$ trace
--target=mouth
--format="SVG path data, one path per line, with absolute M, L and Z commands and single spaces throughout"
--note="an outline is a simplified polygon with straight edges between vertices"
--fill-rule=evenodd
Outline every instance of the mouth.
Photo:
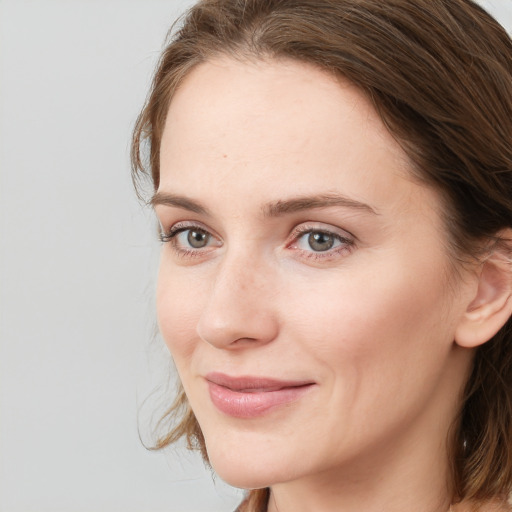
M 279 407 L 288 406 L 297 401 L 306 393 L 314 387 L 315 382 L 311 381 L 294 380 L 288 381 L 262 377 L 245 376 L 235 377 L 215 372 L 206 375 L 211 401 L 218 410 L 226 415 L 238 418 L 253 418 L 264 415 Z

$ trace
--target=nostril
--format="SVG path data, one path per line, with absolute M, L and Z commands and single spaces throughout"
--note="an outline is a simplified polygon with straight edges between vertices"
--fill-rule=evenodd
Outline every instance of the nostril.
M 246 338 L 240 338 L 234 341 L 233 344 L 243 345 L 244 344 L 254 344 L 252 343 L 259 341 L 255 338 L 250 338 L 244 337 Z
M 271 307 L 264 312 L 260 310 L 258 314 L 236 307 L 228 309 L 224 308 L 220 311 L 214 306 L 204 311 L 198 322 L 196 331 L 199 337 L 205 342 L 218 348 L 236 349 L 272 341 L 277 335 L 277 322 Z

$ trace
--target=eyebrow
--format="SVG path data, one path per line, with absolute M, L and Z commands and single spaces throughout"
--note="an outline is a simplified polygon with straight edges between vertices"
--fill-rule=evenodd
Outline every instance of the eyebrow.
M 339 207 L 350 208 L 365 211 L 377 215 L 377 212 L 370 206 L 362 202 L 337 194 L 323 194 L 325 195 L 303 196 L 271 202 L 262 207 L 262 212 L 265 217 L 277 217 L 306 210 L 333 207 Z M 197 202 L 186 197 L 168 193 L 161 192 L 157 192 L 148 203 L 153 207 L 160 205 L 170 206 L 179 208 L 203 215 L 210 215 L 209 210 Z
M 264 216 L 269 217 L 276 217 L 305 210 L 333 207 L 341 207 L 362 210 L 377 215 L 376 211 L 370 206 L 366 204 L 339 194 L 324 194 L 326 195 L 305 196 L 301 196 L 269 203 L 263 207 Z
M 209 211 L 204 207 L 197 202 L 191 199 L 185 197 L 167 193 L 160 192 L 156 192 L 151 199 L 149 203 L 153 208 L 158 205 L 172 206 L 194 212 L 195 213 L 206 215 L 209 215 Z

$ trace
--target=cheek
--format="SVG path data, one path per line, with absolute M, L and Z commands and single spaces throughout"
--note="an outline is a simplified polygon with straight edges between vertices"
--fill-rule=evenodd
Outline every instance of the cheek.
M 288 312 L 293 312 L 294 324 L 292 337 L 299 347 L 300 360 L 316 372 L 323 386 L 328 406 L 322 401 L 316 414 L 324 419 L 323 426 L 325 438 L 337 439 L 341 437 L 352 440 L 354 447 L 367 442 L 372 435 L 377 442 L 382 432 L 393 432 L 406 420 L 417 416 L 434 395 L 442 374 L 451 344 L 452 328 L 449 322 L 439 321 L 448 305 L 444 279 L 427 272 L 413 280 L 411 274 L 403 272 L 399 275 L 382 272 L 379 279 L 358 273 L 354 270 L 322 286 L 322 293 L 307 293 L 307 287 L 298 286 L 286 299 Z M 372 425 L 369 429 L 362 429 L 360 425 Z M 340 441 L 340 451 L 347 447 Z M 324 457 L 329 458 L 332 454 L 326 452 Z M 343 410 L 343 421 L 339 418 Z
M 407 372 L 406 361 L 418 366 L 431 360 L 434 366 L 436 357 L 446 351 L 449 344 L 445 342 L 453 337 L 453 327 L 448 319 L 443 319 L 446 309 L 450 309 L 447 301 L 445 281 L 439 273 L 428 272 L 428 266 L 420 271 L 402 266 L 400 272 L 394 272 L 393 267 L 400 269 L 399 265 L 389 265 L 388 271 L 383 260 L 379 267 L 383 270 L 377 274 L 352 270 L 340 273 L 320 283 L 316 293 L 312 293 L 310 283 L 299 284 L 285 299 L 289 311 L 293 313 L 295 335 L 312 358 L 327 364 L 333 373 L 357 373 L 360 377 L 374 371 L 371 382 L 377 382 L 388 376 Z
M 201 299 L 204 295 L 195 291 L 189 280 L 184 278 L 176 268 L 172 272 L 166 269 L 164 261 L 160 268 L 158 276 L 156 299 L 158 325 L 163 338 L 177 365 L 183 360 L 190 360 L 198 340 L 196 328 L 202 306 Z

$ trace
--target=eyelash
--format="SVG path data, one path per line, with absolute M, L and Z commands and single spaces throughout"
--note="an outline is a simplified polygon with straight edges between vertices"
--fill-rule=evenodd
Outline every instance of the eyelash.
M 332 259 L 348 251 L 352 251 L 355 241 L 355 237 L 347 233 L 348 236 L 343 236 L 335 232 L 321 227 L 304 224 L 294 229 L 291 235 L 292 239 L 291 243 L 287 244 L 287 248 L 291 248 L 295 247 L 308 259 L 319 261 Z M 323 234 L 331 237 L 340 244 L 339 246 L 323 251 L 304 250 L 296 247 L 300 240 L 304 237 L 313 233 Z
M 203 249 L 185 249 L 179 247 L 176 238 L 179 234 L 188 231 L 194 231 L 206 234 L 212 237 L 211 233 L 207 230 L 198 225 L 194 225 L 178 223 L 171 227 L 168 232 L 161 232 L 159 235 L 159 240 L 163 243 L 169 243 L 174 252 L 179 256 L 185 258 L 198 257 L 202 256 Z
M 288 248 L 296 248 L 305 258 L 318 261 L 323 260 L 332 259 L 344 252 L 352 250 L 355 243 L 355 237 L 350 234 L 346 237 L 327 229 L 320 228 L 315 226 L 304 224 L 294 229 L 291 234 L 292 241 L 285 246 Z M 199 225 L 178 223 L 171 227 L 170 231 L 160 233 L 159 240 L 163 243 L 170 243 L 173 250 L 178 256 L 185 258 L 202 257 L 206 248 L 185 248 L 179 247 L 176 237 L 181 233 L 189 231 L 195 231 L 209 236 L 215 238 L 208 230 Z M 298 248 L 297 245 L 303 237 L 312 233 L 325 234 L 341 244 L 339 246 L 323 251 L 306 250 Z

